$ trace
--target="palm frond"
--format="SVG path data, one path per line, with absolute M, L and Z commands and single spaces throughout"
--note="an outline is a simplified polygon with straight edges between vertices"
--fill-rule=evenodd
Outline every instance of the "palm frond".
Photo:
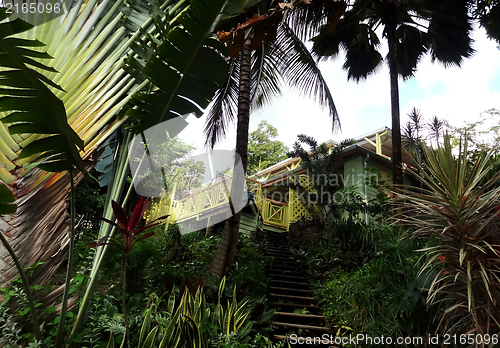
M 403 24 L 396 30 L 397 44 L 397 55 L 398 71 L 401 76 L 406 79 L 412 77 L 421 58 L 426 50 L 425 43 L 425 36 L 423 32 L 417 28 L 409 25 Z
M 306 96 L 310 96 L 316 99 L 320 105 L 327 108 L 332 119 L 332 128 L 335 129 L 340 127 L 338 115 L 333 99 L 333 97 L 323 76 L 320 70 L 311 54 L 304 44 L 286 23 L 282 23 L 278 29 L 276 41 L 272 43 L 270 55 L 279 57 L 279 61 L 278 66 L 280 75 L 287 84 Z
M 316 0 L 306 4 L 299 2 L 292 11 L 288 11 L 285 19 L 290 28 L 292 29 L 301 40 L 305 42 L 309 40 L 318 33 L 323 26 L 327 25 L 330 29 L 331 32 L 338 23 L 339 19 L 345 10 L 347 5 L 345 1 Z
M 372 28 L 365 24 L 359 24 L 356 33 L 356 40 L 348 42 L 346 52 L 346 59 L 343 67 L 348 73 L 348 79 L 353 79 L 357 81 L 364 79 L 373 74 L 380 68 L 384 60 L 378 50 L 380 42 L 376 34 Z
M 230 68 L 224 85 L 217 92 L 206 114 L 207 116 L 204 133 L 205 133 L 206 145 L 213 148 L 218 141 L 226 136 L 226 130 L 229 124 L 234 121 L 237 113 L 240 66 L 240 61 L 236 58 L 231 58 L 230 63 Z M 264 45 L 262 48 L 251 53 L 251 72 L 250 83 L 251 87 L 250 94 L 250 108 L 256 109 L 269 103 L 281 94 L 280 84 L 281 80 L 277 72 L 278 66 L 276 57 L 269 54 L 269 48 Z
M 465 0 L 454 1 L 450 0 L 435 2 L 437 1 L 428 0 L 426 10 L 431 12 L 428 28 L 427 43 L 430 47 L 430 55 L 433 60 L 437 59 L 446 66 L 451 65 L 460 66 L 463 61 L 463 58 L 467 58 L 473 55 L 474 51 L 471 46 L 472 40 L 470 36 L 472 29 L 472 21 L 469 15 L 468 10 L 469 1 Z
M 207 111 L 204 131 L 205 139 L 205 145 L 212 149 L 220 139 L 225 137 L 228 125 L 233 122 L 237 113 L 238 93 L 238 82 L 237 78 L 239 75 L 239 61 L 235 58 L 230 58 L 229 69 L 226 80 L 223 86 L 217 91 L 213 100 Z
M 493 39 L 500 43 L 500 2 L 496 2 L 496 4 L 492 4 L 492 6 L 487 9 L 485 9 L 485 13 L 480 15 L 480 24 L 484 27 L 489 38 Z
M 279 59 L 275 54 L 271 53 L 273 49 L 263 44 L 261 49 L 252 52 L 251 79 L 251 92 L 250 105 L 252 109 L 257 109 L 265 105 L 269 105 L 274 100 L 281 95 L 281 90 L 280 86 L 283 82 L 281 74 L 279 74 Z

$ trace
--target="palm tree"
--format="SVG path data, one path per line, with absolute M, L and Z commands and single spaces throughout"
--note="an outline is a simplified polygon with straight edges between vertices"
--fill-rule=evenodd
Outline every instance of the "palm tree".
M 480 25 L 484 27 L 487 33 L 488 37 L 497 41 L 497 43 L 500 43 L 500 1 L 496 0 L 476 0 L 474 9 L 473 13 L 474 17 L 479 20 Z
M 33 284 L 44 283 L 66 256 L 68 239 L 65 218 L 69 179 L 67 175 L 50 173 L 69 169 L 62 166 L 59 159 L 71 152 L 78 164 L 81 159 L 76 150 L 75 143 L 83 150 L 84 163 L 89 167 L 94 164 L 92 157 L 100 143 L 106 140 L 128 117 L 135 120 L 135 129 L 141 130 L 185 112 L 194 112 L 207 105 L 210 98 L 223 82 L 227 69 L 223 56 L 224 48 L 218 41 L 207 37 L 225 5 L 225 0 L 197 1 L 190 4 L 185 0 L 176 1 L 166 0 L 159 9 L 166 13 L 162 19 L 157 8 L 152 19 L 143 3 L 132 2 L 135 7 L 124 8 L 128 15 L 123 15 L 121 2 L 112 0 L 97 1 L 77 2 L 70 12 L 54 21 L 41 24 L 27 33 L 28 27 L 20 22 L 6 24 L 1 28 L 15 28 L 16 33 L 50 42 L 45 49 L 55 57 L 54 65 L 60 72 L 46 67 L 28 57 L 51 58 L 49 54 L 19 49 L 23 62 L 34 66 L 48 75 L 30 71 L 34 86 L 31 90 L 2 89 L 2 94 L 23 98 L 25 113 L 8 113 L 0 116 L 5 125 L 0 124 L 3 168 L 1 180 L 10 186 L 16 196 L 19 209 L 14 216 L 2 216 L 2 224 L 8 226 L 6 233 L 18 254 L 26 255 L 22 260 L 24 266 L 40 261 L 48 260 L 32 279 Z M 42 94 L 57 106 L 57 115 L 39 110 L 31 104 L 33 94 Z M 196 84 L 207 87 L 195 96 L 190 96 L 192 102 L 186 103 L 186 96 Z M 3 111 L 19 110 L 9 104 L 9 97 L 0 101 Z M 8 282 L 16 273 L 11 267 L 3 276 L 2 282 Z M 117 111 L 128 105 L 127 118 L 116 118 Z M 34 159 L 48 156 L 49 163 L 31 163 Z M 39 47 L 40 41 L 22 41 L 29 47 Z M 12 80 L 4 79 L 3 85 L 18 87 Z M 135 93 L 150 85 L 151 93 Z M 102 259 L 103 250 L 95 253 Z M 213 69 L 202 69 L 208 63 Z M 94 267 L 90 277 L 95 280 Z M 64 146 L 57 141 L 62 136 Z M 164 76 L 176 71 L 175 76 Z M 7 76 L 12 73 L 3 71 L 3 75 Z M 48 135 L 29 134 L 37 132 Z M 20 41 L 13 40 L 20 47 Z M 6 35 L 12 35 L 12 29 Z
M 422 156 L 423 152 L 422 148 L 425 143 L 425 140 L 422 133 L 423 132 L 422 117 L 419 109 L 413 108 L 408 115 L 410 119 L 403 128 L 403 136 L 402 143 L 403 147 L 409 154 L 415 158 L 417 163 L 420 165 L 422 164 Z
M 468 57 L 473 53 L 470 36 L 471 26 L 471 19 L 468 14 L 470 1 L 466 0 L 455 1 L 445 0 L 359 0 L 331 2 L 318 0 L 314 6 L 304 5 L 294 19 L 299 22 L 314 23 L 313 29 L 319 27 L 319 34 L 313 38 L 314 43 L 313 50 L 318 57 L 323 58 L 337 56 L 342 48 L 346 53 L 346 59 L 343 68 L 347 70 L 349 79 L 359 80 L 366 78 L 377 70 L 383 62 L 387 61 L 389 67 L 391 104 L 393 157 L 393 181 L 395 185 L 402 185 L 402 163 L 398 75 L 406 79 L 412 77 L 419 61 L 425 53 L 429 53 L 433 59 L 443 62 L 445 66 L 454 64 L 460 66 L 463 58 Z M 388 54 L 384 59 L 380 50 L 381 36 L 387 40 Z
M 434 116 L 428 124 L 427 126 L 428 126 L 430 132 L 430 136 L 434 139 L 436 143 L 436 147 L 440 146 L 439 140 L 441 136 L 442 133 L 443 135 L 443 129 L 445 125 L 443 121 L 441 120 L 436 116 Z
M 236 151 L 240 157 L 245 173 L 247 166 L 250 108 L 267 104 L 280 93 L 279 79 L 286 81 L 289 85 L 297 88 L 302 92 L 316 97 L 322 105 L 328 108 L 335 128 L 339 126 L 338 115 L 330 92 L 320 72 L 311 55 L 303 43 L 295 34 L 289 25 L 282 21 L 288 7 L 283 6 L 271 9 L 263 15 L 258 14 L 227 31 L 218 32 L 220 40 L 227 42 L 231 56 L 229 73 L 225 84 L 217 93 L 212 106 L 208 112 L 205 131 L 207 145 L 212 147 L 225 133 L 228 123 L 234 121 L 234 116 L 237 112 L 237 130 Z M 240 214 L 238 213 L 227 220 L 223 231 L 222 238 L 208 271 L 221 279 L 227 266 L 233 262 L 239 227 Z M 234 176 L 230 193 L 233 199 L 241 199 L 245 178 Z
M 309 184 L 318 193 L 317 203 L 317 207 L 313 207 L 312 212 L 318 208 L 316 213 L 323 224 L 327 225 L 329 220 L 337 218 L 336 213 L 332 209 L 333 206 L 331 197 L 334 197 L 338 187 L 334 186 L 329 183 L 332 174 L 338 165 L 338 156 L 342 151 L 356 143 L 355 139 L 345 139 L 334 146 L 330 146 L 325 143 L 319 144 L 313 137 L 302 134 L 299 134 L 295 142 L 291 151 L 287 154 L 289 158 L 295 158 L 297 157 L 301 159 L 301 168 L 306 169 L 307 171 L 314 180 L 310 180 Z M 296 183 L 297 187 L 301 187 L 299 183 Z

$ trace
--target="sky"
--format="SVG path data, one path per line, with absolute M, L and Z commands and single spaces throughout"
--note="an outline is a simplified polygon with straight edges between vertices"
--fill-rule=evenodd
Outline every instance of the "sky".
M 305 134 L 313 137 L 320 142 L 332 139 L 338 141 L 349 138 L 356 138 L 384 127 L 391 127 L 389 73 L 386 64 L 367 79 L 358 83 L 354 81 L 347 81 L 347 73 L 342 68 L 344 55 L 324 62 L 320 62 L 319 66 L 332 94 L 340 118 L 341 130 L 332 133 L 332 122 L 327 113 L 313 99 L 302 97 L 295 91 L 284 88 L 284 94 L 270 106 L 260 110 L 251 110 L 250 121 L 250 132 L 255 131 L 259 122 L 265 119 L 278 129 L 279 139 L 291 148 L 298 134 Z M 419 63 L 415 77 L 406 81 L 399 80 L 400 93 L 401 125 L 405 124 L 408 119 L 407 115 L 413 107 L 420 110 L 425 122 L 435 115 L 457 126 L 461 126 L 466 122 L 477 120 L 484 111 L 493 108 L 500 109 L 500 49 L 495 42 L 487 38 L 484 29 L 475 29 L 473 34 L 475 54 L 471 58 L 464 60 L 461 67 L 454 66 L 446 68 L 439 62 L 433 62 L 427 55 Z M 197 147 L 197 152 L 204 151 L 203 127 L 206 117 L 198 119 L 191 116 L 187 121 L 191 123 L 180 135 L 181 139 Z M 226 138 L 214 148 L 231 150 L 235 148 L 236 126 L 234 125 L 227 134 Z

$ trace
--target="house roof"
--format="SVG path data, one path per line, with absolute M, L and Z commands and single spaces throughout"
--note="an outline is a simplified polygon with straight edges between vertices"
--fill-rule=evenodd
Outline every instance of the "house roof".
M 392 154 L 392 129 L 388 127 L 383 127 L 372 132 L 362 135 L 356 139 L 358 145 L 372 151 L 376 151 L 375 146 L 370 142 L 376 142 L 377 134 L 382 134 L 382 144 L 381 149 L 382 151 L 381 155 L 391 160 Z M 413 166 L 414 162 L 407 152 L 403 150 L 402 155 L 402 161 Z
M 387 127 L 383 127 L 368 133 L 364 134 L 355 139 L 357 143 L 345 149 L 338 154 L 339 158 L 341 158 L 357 152 L 357 153 L 365 155 L 370 155 L 370 158 L 375 161 L 390 168 L 392 165 L 391 157 L 392 157 L 392 129 Z M 266 184 L 272 181 L 276 181 L 276 176 L 285 172 L 291 174 L 301 170 L 300 166 L 293 170 L 288 170 L 287 166 L 291 165 L 295 162 L 300 161 L 300 158 L 288 158 L 251 176 L 253 178 L 265 175 L 269 178 L 265 180 Z M 406 163 L 413 164 L 413 161 L 404 150 L 403 153 L 403 162 Z M 381 145 L 381 153 L 377 154 L 376 149 L 377 135 L 380 135 Z M 329 140 L 324 143 L 335 145 L 339 143 L 333 140 Z
M 392 161 L 384 156 L 378 155 L 372 151 L 358 145 L 354 144 L 346 148 L 337 154 L 336 157 L 340 159 L 349 156 L 353 154 L 358 154 L 364 156 L 369 155 L 369 159 L 378 163 L 383 166 L 387 167 L 389 169 L 392 165 Z M 263 187 L 272 185 L 285 179 L 295 174 L 299 174 L 300 172 L 306 170 L 300 166 L 292 170 L 286 172 L 285 175 L 280 175 L 281 173 L 277 173 L 263 181 L 262 180 Z
M 275 164 L 263 170 L 258 172 L 251 176 L 250 175 L 251 178 L 256 177 L 257 177 L 271 173 L 274 171 L 281 171 L 281 169 L 285 169 L 286 166 L 291 164 L 300 160 L 300 158 L 296 157 L 298 158 L 289 158 Z

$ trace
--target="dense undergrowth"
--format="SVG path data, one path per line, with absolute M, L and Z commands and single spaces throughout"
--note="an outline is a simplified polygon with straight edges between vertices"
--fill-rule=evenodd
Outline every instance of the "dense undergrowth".
M 415 251 L 423 246 L 423 241 L 410 238 L 409 234 L 387 225 L 375 224 L 366 226 L 349 218 L 340 220 L 328 230 L 315 238 L 303 243 L 303 248 L 293 250 L 306 268 L 315 296 L 319 300 L 327 321 L 344 335 L 350 334 L 354 335 L 363 334 L 373 337 L 389 337 L 424 336 L 434 331 L 436 327 L 431 309 L 426 306 L 426 294 L 423 290 L 423 278 L 417 275 L 421 264 L 420 255 Z
M 268 260 L 263 255 L 263 247 L 253 235 L 240 236 L 234 263 L 227 270 L 223 285 L 218 286 L 214 279 L 206 275 L 206 270 L 219 244 L 222 226 L 214 226 L 212 235 L 206 236 L 206 230 L 180 235 L 178 227 L 174 224 L 165 229 L 165 225 L 153 226 L 154 235 L 137 243 L 128 254 L 126 297 L 131 347 L 176 347 L 190 341 L 193 346 L 208 347 L 272 347 L 269 338 L 272 331 L 269 325 L 274 312 L 267 307 L 265 270 Z M 121 249 L 111 244 L 102 265 L 97 288 L 89 308 L 87 321 L 83 330 L 74 340 L 75 347 L 120 347 L 125 339 L 125 330 L 122 300 L 122 262 L 124 255 Z M 49 317 L 55 308 L 48 308 L 43 316 L 46 320 L 45 331 L 47 335 L 44 342 L 36 341 L 30 332 L 30 322 L 22 318 L 28 311 L 22 288 L 15 282 L 12 288 L 2 290 L 6 300 L 0 307 L 0 325 L 6 347 L 50 347 L 53 343 L 58 318 Z M 79 189 L 79 198 L 92 196 L 91 201 L 81 205 L 79 212 L 81 223 L 78 230 L 77 257 L 77 273 L 71 295 L 78 295 L 82 289 L 92 262 L 93 249 L 88 246 L 96 241 L 99 223 L 95 216 L 103 202 L 98 189 L 83 185 Z M 53 282 L 33 290 L 46 294 L 60 285 L 57 275 Z M 75 314 L 74 309 L 68 313 L 67 329 L 71 328 Z M 179 342 L 167 341 L 166 336 L 179 337 Z M 10 311 L 7 303 L 19 303 Z

